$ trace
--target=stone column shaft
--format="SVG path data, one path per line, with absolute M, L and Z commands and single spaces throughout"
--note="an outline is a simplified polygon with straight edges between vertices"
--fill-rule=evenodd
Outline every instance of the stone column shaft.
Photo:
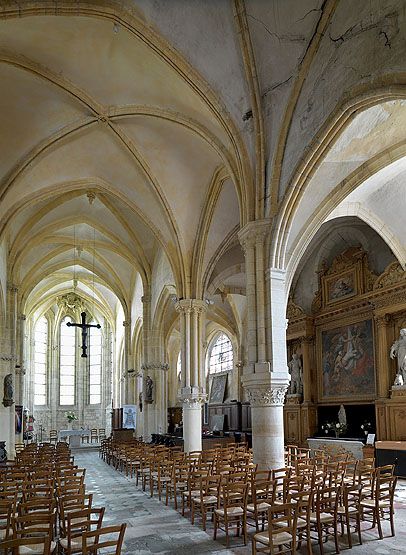
M 194 299 L 182 299 L 175 305 L 180 316 L 181 344 L 181 381 L 182 385 L 181 396 L 183 404 L 183 426 L 184 448 L 185 452 L 196 451 L 201 451 L 202 443 L 201 406 L 205 399 L 204 359 L 203 355 L 204 317 L 206 306 L 205 301 Z

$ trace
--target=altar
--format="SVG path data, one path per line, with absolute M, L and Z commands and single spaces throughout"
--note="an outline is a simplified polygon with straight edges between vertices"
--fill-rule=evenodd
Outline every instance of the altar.
M 81 442 L 81 438 L 85 437 L 90 438 L 90 429 L 81 429 L 79 430 L 59 430 L 58 435 L 58 441 L 68 441 L 71 448 L 80 447 Z
M 308 438 L 307 441 L 313 457 L 314 453 L 314 450 L 322 450 L 330 455 L 345 454 L 349 454 L 353 458 L 359 460 L 363 460 L 363 450 L 364 444 L 362 441 L 350 439 L 336 438 Z

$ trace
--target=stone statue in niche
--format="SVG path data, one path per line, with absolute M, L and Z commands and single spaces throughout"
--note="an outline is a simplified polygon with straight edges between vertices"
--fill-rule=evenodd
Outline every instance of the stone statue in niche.
M 302 395 L 303 389 L 302 366 L 300 357 L 298 353 L 293 353 L 291 361 L 288 364 L 289 371 L 291 376 L 291 379 L 288 391 L 288 394 L 295 395 Z
M 12 374 L 9 374 L 5 376 L 4 381 L 4 391 L 3 404 L 5 407 L 9 407 L 13 405 L 14 403 L 14 398 L 13 400 L 14 395 L 13 386 L 13 378 Z
M 152 403 L 153 401 L 153 392 L 154 386 L 152 378 L 149 376 L 146 377 L 146 382 L 145 401 L 147 403 Z
M 390 352 L 390 358 L 392 359 L 397 358 L 397 374 L 395 380 L 395 385 L 404 385 L 406 382 L 406 328 L 401 328 L 399 339 L 395 341 L 391 347 Z

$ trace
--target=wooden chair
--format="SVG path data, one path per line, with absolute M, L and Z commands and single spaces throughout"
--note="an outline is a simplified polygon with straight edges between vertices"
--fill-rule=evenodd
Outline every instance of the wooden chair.
M 214 511 L 215 509 L 219 507 L 220 501 L 220 493 L 221 475 L 213 475 L 209 476 L 201 477 L 199 481 L 199 494 L 191 497 L 191 521 L 194 525 L 195 512 L 200 512 L 202 516 L 202 520 L 203 530 L 206 531 L 207 514 Z
M 40 555 L 51 555 L 51 538 L 44 536 L 40 537 L 26 537 L 8 540 L 1 543 L 2 555 L 13 555 L 25 552 L 26 553 L 34 553 Z
M 49 431 L 49 442 L 55 444 L 55 446 L 58 441 L 58 431 L 54 429 L 53 429 Z
M 216 541 L 218 529 L 224 530 L 226 535 L 226 545 L 229 546 L 229 530 L 235 527 L 238 537 L 241 528 L 245 546 L 247 542 L 247 505 L 248 483 L 238 482 L 234 483 L 224 484 L 222 487 L 222 507 L 214 510 L 214 533 L 213 537 Z M 224 527 L 220 526 L 223 522 Z
M 249 519 L 253 521 L 257 533 L 259 530 L 259 523 L 261 520 L 262 526 L 262 530 L 264 530 L 264 524 L 267 518 L 269 508 L 271 508 L 275 503 L 276 488 L 277 482 L 272 480 L 261 480 L 251 483 L 251 502 L 247 504 L 247 522 L 249 525 Z
M 324 549 L 323 544 L 332 536 L 335 543 L 336 553 L 339 553 L 338 534 L 337 526 L 338 522 L 338 509 L 341 492 L 341 488 L 336 488 L 322 487 L 317 490 L 315 498 L 315 510 L 311 512 L 309 519 L 311 529 L 317 533 L 317 538 L 319 545 L 321 555 L 324 555 Z
M 396 488 L 397 478 L 392 475 L 382 474 L 384 475 L 377 474 L 375 477 L 372 495 L 372 498 L 366 498 L 361 500 L 360 505 L 362 512 L 362 520 L 368 520 L 368 516 L 372 518 L 372 527 L 378 526 L 378 531 L 380 539 L 383 539 L 382 520 L 389 520 L 391 528 L 391 535 L 395 536 L 394 519 L 394 508 L 393 504 L 395 488 Z
M 12 535 L 12 517 L 14 513 L 15 504 L 10 500 L 0 499 L 0 542 L 8 540 Z
M 257 533 L 252 537 L 252 551 L 253 555 L 263 552 L 273 555 L 287 553 L 294 555 L 296 551 L 296 537 L 297 531 L 296 527 L 297 521 L 297 508 L 295 504 L 290 503 L 271 507 L 268 511 L 268 528 L 266 531 Z
M 67 516 L 67 533 L 66 538 L 60 539 L 60 546 L 62 553 L 69 555 L 82 552 L 83 534 L 86 532 L 94 531 L 93 528 L 97 530 L 101 528 L 105 508 L 94 508 L 70 512 Z
M 83 555 L 97 554 L 99 550 L 108 548 L 108 553 L 111 555 L 120 555 L 124 538 L 126 528 L 126 524 L 124 523 L 120 525 L 106 527 L 91 531 L 86 531 L 82 536 L 82 551 Z M 116 547 L 114 551 L 110 551 L 112 547 Z M 107 536 L 104 540 L 103 536 Z
M 168 505 L 168 499 L 173 497 L 176 511 L 178 507 L 178 502 L 177 497 L 187 490 L 188 486 L 189 470 L 190 466 L 186 463 L 175 463 L 173 467 L 171 479 L 170 481 L 166 482 L 166 505 Z
M 337 513 L 340 520 L 342 532 L 343 533 L 344 523 L 346 527 L 348 544 L 349 548 L 352 549 L 351 525 L 351 521 L 354 521 L 353 527 L 353 531 L 358 534 L 359 543 L 362 544 L 361 531 L 361 527 L 360 523 L 361 519 L 360 510 L 360 504 L 362 496 L 362 485 L 358 484 L 352 485 L 344 485 L 342 491 L 342 503 L 338 506 Z
M 56 515 L 54 512 L 49 514 L 43 513 L 38 514 L 34 513 L 29 513 L 18 517 L 14 517 L 12 521 L 13 531 L 13 537 L 17 539 L 20 538 L 35 538 L 38 543 L 43 543 L 38 541 L 42 538 L 50 538 L 50 552 L 54 552 L 57 545 L 56 541 L 53 540 L 56 520 Z M 36 549 L 33 553 L 37 553 Z
M 98 433 L 98 429 L 91 429 L 90 438 L 90 442 L 93 443 L 94 439 L 97 444 L 99 440 Z
M 100 444 L 105 438 L 106 440 L 106 433 L 105 428 L 99 428 L 98 431 L 98 437 Z

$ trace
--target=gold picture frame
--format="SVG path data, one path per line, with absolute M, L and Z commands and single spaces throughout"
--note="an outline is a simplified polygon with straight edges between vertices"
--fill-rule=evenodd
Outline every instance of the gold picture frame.
M 360 291 L 359 282 L 359 278 L 357 268 L 353 267 L 342 272 L 324 276 L 322 277 L 323 283 L 323 292 L 324 304 L 327 305 L 341 302 L 358 295 Z
M 372 401 L 376 395 L 376 382 L 374 336 L 374 327 L 372 318 L 354 320 L 347 318 L 338 323 L 336 321 L 318 328 L 316 337 L 317 345 L 319 402 L 330 403 L 360 401 Z

